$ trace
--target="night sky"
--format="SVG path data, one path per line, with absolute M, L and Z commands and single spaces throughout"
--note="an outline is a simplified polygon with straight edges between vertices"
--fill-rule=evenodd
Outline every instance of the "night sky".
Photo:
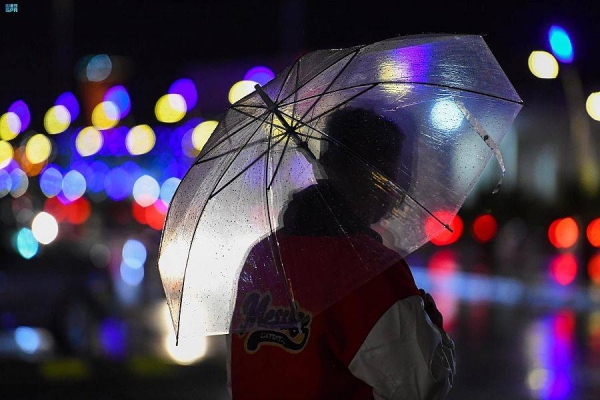
M 600 90 L 600 6 L 595 7 L 592 1 L 496 2 L 316 1 L 156 1 L 77 1 L 71 0 L 37 1 L 9 0 L 18 4 L 19 13 L 6 14 L 3 3 L 0 15 L 0 109 L 6 109 L 14 100 L 23 99 L 29 103 L 33 114 L 39 106 L 41 114 L 52 104 L 57 95 L 67 90 L 76 91 L 75 64 L 87 55 L 104 53 L 126 57 L 132 68 L 127 87 L 144 109 L 152 109 L 153 104 L 172 82 L 193 66 L 252 58 L 258 60 L 276 58 L 291 61 L 304 52 L 324 48 L 338 48 L 367 43 L 398 35 L 422 33 L 465 33 L 482 35 L 518 91 L 526 93 L 526 88 L 534 79 L 527 69 L 527 59 L 531 50 L 548 50 L 547 31 L 552 24 L 562 25 L 571 35 L 575 51 L 575 64 L 579 70 L 585 87 L 591 91 Z

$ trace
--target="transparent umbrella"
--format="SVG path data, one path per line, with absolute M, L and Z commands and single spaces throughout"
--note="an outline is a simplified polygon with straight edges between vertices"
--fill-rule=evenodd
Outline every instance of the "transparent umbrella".
M 171 202 L 161 241 L 158 265 L 177 336 L 242 332 L 258 325 L 280 328 L 300 327 L 303 318 L 318 313 L 447 229 L 493 155 L 505 172 L 498 146 L 523 103 L 480 35 L 422 35 L 401 37 L 340 50 L 322 50 L 308 53 L 265 85 L 232 105 L 226 113 L 180 184 Z

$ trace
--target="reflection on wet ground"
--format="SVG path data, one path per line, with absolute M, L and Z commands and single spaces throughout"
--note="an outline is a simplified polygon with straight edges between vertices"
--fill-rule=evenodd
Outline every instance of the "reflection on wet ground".
M 450 250 L 437 250 L 428 255 L 416 255 L 408 259 L 418 285 L 431 292 L 444 316 L 446 327 L 456 342 L 458 371 L 450 399 L 600 399 L 600 292 L 591 284 L 572 279 L 564 285 L 564 274 L 569 274 L 570 260 L 562 261 L 557 265 L 554 257 L 549 257 L 543 273 L 531 275 L 504 274 L 485 263 L 485 257 L 473 256 L 478 262 L 467 262 L 468 255 Z M 63 397 L 113 399 L 226 399 L 225 349 L 223 337 L 210 337 L 204 342 L 175 348 L 164 303 L 161 299 L 155 299 L 137 310 L 132 310 L 120 319 L 106 319 L 99 324 L 87 353 L 69 356 L 59 355 L 51 349 L 54 342 L 47 330 L 23 327 L 2 334 L 0 342 L 1 383 L 19 389 L 19 395 L 11 398 L 59 398 Z

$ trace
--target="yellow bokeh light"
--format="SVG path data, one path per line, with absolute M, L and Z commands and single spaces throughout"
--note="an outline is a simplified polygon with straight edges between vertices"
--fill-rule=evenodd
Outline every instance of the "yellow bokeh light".
M 120 111 L 118 107 L 115 103 L 110 101 L 106 101 L 99 104 L 95 107 L 92 113 L 92 123 L 95 128 L 101 130 L 109 129 L 115 126 L 119 123 L 120 117 Z
M 559 70 L 559 66 L 557 61 L 553 55 L 547 52 L 543 51 L 533 51 L 530 55 L 528 60 L 528 64 L 529 68 L 533 75 L 539 78 L 546 79 L 552 79 L 557 77 Z
M 11 140 L 17 136 L 20 132 L 21 128 L 21 123 L 20 119 L 16 113 L 11 112 L 7 112 L 0 117 L 0 139 L 5 140 Z
M 9 164 L 12 159 L 14 154 L 14 150 L 11 144 L 5 141 L 0 141 L 0 168 L 4 168 L 5 167 Z
M 153 131 L 150 126 L 146 125 L 139 125 L 132 128 L 128 133 L 126 139 L 126 146 L 130 154 L 135 155 L 139 155 L 147 153 L 152 150 L 155 144 L 156 140 L 155 135 Z
M 49 139 L 45 135 L 41 134 L 36 134 L 29 139 L 26 145 L 25 150 L 25 154 L 29 162 L 33 164 L 38 164 L 43 162 L 47 160 L 50 155 L 52 149 L 52 145 Z
M 156 118 L 160 121 L 166 123 L 172 123 L 180 121 L 185 115 L 187 111 L 187 106 L 184 98 L 178 94 L 168 94 L 161 97 L 156 103 L 155 110 Z
M 231 88 L 228 95 L 228 99 L 231 104 L 233 104 L 249 94 L 255 91 L 255 85 L 258 83 L 250 80 L 243 80 L 234 84 Z
M 75 146 L 78 152 L 81 156 L 89 156 L 95 154 L 102 148 L 104 139 L 102 135 L 98 130 L 93 127 L 86 127 L 79 132 L 76 138 Z
M 586 103 L 586 109 L 590 117 L 597 121 L 600 121 L 600 92 L 594 92 L 588 96 Z
M 209 120 L 201 123 L 194 128 L 192 135 L 192 142 L 195 149 L 201 151 L 204 146 L 217 126 L 219 122 L 213 120 Z
M 65 131 L 69 126 L 71 122 L 71 117 L 69 112 L 67 108 L 61 105 L 59 105 L 50 108 L 46 113 L 44 119 L 44 126 L 46 130 L 49 134 L 57 134 Z

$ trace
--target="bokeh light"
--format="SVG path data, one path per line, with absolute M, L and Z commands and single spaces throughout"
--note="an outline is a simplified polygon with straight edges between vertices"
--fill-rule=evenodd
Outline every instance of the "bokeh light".
M 50 214 L 46 212 L 41 212 L 36 215 L 32 222 L 32 228 L 31 228 L 33 235 L 38 242 L 45 245 L 50 243 L 55 240 L 58 234 L 58 224 L 55 218 Z
M 31 230 L 27 228 L 21 228 L 17 234 L 15 242 L 17 251 L 22 257 L 26 259 L 30 259 L 37 254 L 39 249 L 39 245 L 33 234 Z
M 549 267 L 551 276 L 560 284 L 564 286 L 571 284 L 574 281 L 577 274 L 578 266 L 577 258 L 573 254 L 569 253 L 555 255 L 550 262 L 550 266 Z
M 197 91 L 192 79 L 183 78 L 176 81 L 169 87 L 168 94 L 176 94 L 182 96 L 184 99 L 188 110 L 193 109 L 197 103 Z
M 497 232 L 497 224 L 496 220 L 492 215 L 488 214 L 484 214 L 479 216 L 474 220 L 473 224 L 472 233 L 474 237 L 478 242 L 483 243 L 488 242 L 494 238 Z
M 26 174 L 22 169 L 16 168 L 10 172 L 11 179 L 12 183 L 10 194 L 15 198 L 22 196 L 27 190 L 29 186 L 29 180 Z
M 112 70 L 112 64 L 111 60 L 109 56 L 105 54 L 101 54 L 95 56 L 90 59 L 86 67 L 86 76 L 89 81 L 100 82 L 108 78 Z
M 44 126 L 46 131 L 50 134 L 56 134 L 64 132 L 69 126 L 71 122 L 71 116 L 68 110 L 65 106 L 59 105 L 50 108 L 46 113 L 44 119 Z
M 425 227 L 425 231 L 427 236 L 434 245 L 441 246 L 449 245 L 456 242 L 462 235 L 464 228 L 464 224 L 461 218 L 457 215 L 451 219 L 452 215 L 450 212 L 444 211 L 434 213 L 437 219 L 431 216 L 426 220 Z M 446 222 L 450 220 L 449 226 L 452 231 L 445 228 L 441 231 L 439 230 L 442 226 L 439 221 Z
M 431 110 L 430 119 L 432 125 L 436 128 L 442 131 L 454 131 L 460 128 L 464 120 L 464 116 L 454 101 L 449 99 L 442 99 L 435 102 Z
M 107 173 L 105 180 L 105 189 L 106 193 L 112 200 L 117 201 L 122 200 L 126 198 L 130 195 L 133 184 L 131 175 L 124 169 L 120 167 L 116 167 Z
M 65 92 L 58 96 L 55 102 L 55 106 L 61 106 L 65 107 L 68 111 L 70 115 L 72 122 L 78 118 L 80 110 L 78 102 L 74 94 L 70 92 Z
M 62 174 L 57 168 L 49 167 L 42 172 L 39 178 L 39 182 L 40 188 L 46 197 L 50 198 L 56 196 L 62 189 L 62 184 L 63 178 Z
M 255 86 L 257 82 L 249 80 L 243 80 L 237 82 L 231 87 L 228 95 L 228 99 L 231 104 L 235 103 L 249 94 L 255 91 Z
M 9 106 L 8 111 L 16 114 L 19 118 L 21 126 L 20 127 L 20 132 L 24 132 L 29 125 L 30 121 L 30 112 L 28 107 L 26 103 L 21 100 L 17 100 Z
M 29 162 L 33 164 L 38 164 L 47 161 L 51 153 L 52 149 L 52 144 L 46 136 L 42 134 L 36 134 L 30 138 L 27 142 L 25 149 L 25 154 Z
M 120 266 L 120 276 L 123 281 L 127 284 L 131 286 L 136 286 L 140 285 L 143 280 L 144 276 L 144 270 L 143 266 L 137 267 L 132 266 L 127 264 L 124 259 Z
M 12 146 L 9 142 L 2 140 L 0 140 L 0 169 L 7 167 L 10 163 L 13 158 L 14 154 L 14 150 Z
M 19 117 L 16 113 L 12 112 L 8 112 L 0 116 L 0 139 L 7 141 L 14 139 L 21 131 L 21 122 Z
M 92 116 L 92 123 L 94 127 L 100 130 L 104 130 L 109 129 L 115 127 L 119 123 L 120 117 L 120 112 L 118 106 L 114 103 L 110 101 L 104 101 L 99 104 L 93 109 Z
M 160 199 L 166 203 L 166 204 L 170 204 L 175 192 L 181 181 L 181 180 L 175 177 L 171 177 L 164 182 L 161 187 L 160 192 Z
M 147 125 L 139 125 L 130 129 L 126 137 L 126 147 L 128 151 L 131 155 L 138 155 L 145 154 L 152 150 L 156 142 L 155 134 L 151 127 Z
M 131 108 L 131 102 L 130 97 L 127 91 L 124 86 L 119 85 L 110 88 L 104 95 L 103 100 L 105 102 L 110 102 L 116 105 L 120 113 L 120 118 L 122 119 L 126 117 L 129 113 Z
M 86 187 L 86 182 L 84 177 L 79 171 L 75 170 L 71 170 L 65 174 L 62 184 L 62 192 L 69 201 L 73 201 L 81 197 L 85 193 Z
M 152 177 L 148 175 L 143 175 L 136 181 L 133 187 L 133 196 L 136 202 L 142 206 L 147 207 L 155 203 L 159 196 L 160 192 L 160 188 L 158 182 Z
M 155 114 L 158 121 L 166 123 L 174 123 L 180 121 L 185 116 L 187 109 L 187 105 L 184 97 L 178 94 L 168 94 L 161 97 L 157 102 L 155 108 Z
M 9 173 L 3 169 L 0 169 L 0 198 L 4 197 L 5 196 L 10 192 L 12 185 L 12 181 L 11 177 Z
M 557 77 L 559 72 L 559 66 L 557 61 L 553 55 L 547 52 L 543 51 L 533 51 L 530 55 L 528 59 L 528 65 L 531 72 L 534 76 L 543 79 L 553 79 Z
M 586 110 L 589 116 L 596 121 L 600 121 L 600 92 L 594 92 L 587 97 L 586 104 Z
M 147 256 L 147 252 L 146 248 L 143 243 L 137 240 L 133 239 L 128 239 L 125 243 L 123 247 L 122 252 L 123 261 L 133 268 L 142 268 L 146 260 Z
M 263 66 L 256 66 L 247 71 L 244 76 L 244 80 L 256 82 L 262 86 L 266 85 L 270 81 L 276 76 L 273 71 L 267 67 Z
M 600 284 L 600 254 L 594 254 L 590 259 L 588 263 L 588 269 L 587 267 L 589 277 L 592 282 L 597 285 Z
M 600 218 L 596 218 L 589 223 L 586 230 L 586 235 L 589 242 L 593 247 L 600 247 Z
M 579 234 L 579 229 L 576 222 L 573 218 L 567 217 L 569 218 L 561 218 L 552 222 L 548 229 L 548 238 L 553 246 L 560 249 L 567 249 L 573 246 L 577 242 Z
M 103 146 L 104 140 L 103 136 L 100 131 L 93 127 L 87 127 L 78 132 L 76 137 L 75 142 L 77 152 L 82 156 L 85 157 L 93 155 L 99 152 Z
M 197 125 L 194 129 L 192 133 L 192 142 L 194 147 L 197 151 L 201 151 L 213 132 L 217 126 L 219 122 L 213 120 L 209 120 L 201 123 Z
M 145 216 L 146 224 L 152 228 L 158 231 L 162 230 L 166 218 L 167 208 L 162 201 L 157 201 L 152 205 L 145 208 Z
M 548 39 L 553 53 L 559 61 L 563 62 L 568 63 L 572 62 L 574 57 L 573 47 L 569 35 L 564 28 L 554 25 L 549 28 L 548 34 Z

